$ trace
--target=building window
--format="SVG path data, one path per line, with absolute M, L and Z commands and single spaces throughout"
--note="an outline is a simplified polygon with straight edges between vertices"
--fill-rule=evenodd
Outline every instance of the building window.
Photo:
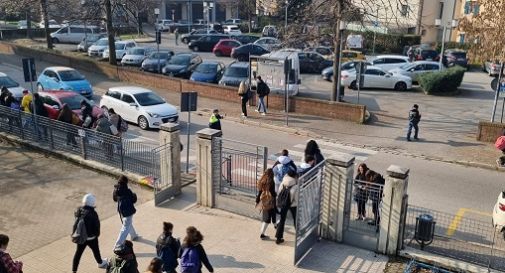
M 459 42 L 461 45 L 465 43 L 465 34 L 460 34 L 459 37 Z
M 439 15 L 438 19 L 442 19 L 443 15 L 444 7 L 444 2 L 440 2 L 439 5 Z
M 400 14 L 402 17 L 406 17 L 408 15 L 409 11 L 409 6 L 405 4 L 402 4 L 401 7 Z

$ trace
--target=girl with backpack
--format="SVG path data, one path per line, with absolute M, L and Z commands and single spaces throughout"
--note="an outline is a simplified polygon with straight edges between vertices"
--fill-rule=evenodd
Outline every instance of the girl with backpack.
M 106 259 L 102 259 L 99 248 L 98 238 L 100 235 L 100 222 L 97 214 L 95 210 L 96 204 L 96 197 L 92 194 L 86 194 L 82 200 L 83 206 L 78 208 L 75 214 L 76 220 L 73 227 L 72 241 L 77 244 L 76 251 L 73 258 L 72 271 L 73 273 L 77 273 L 78 266 L 82 255 L 86 247 L 89 247 L 92 251 L 99 268 L 106 268 L 108 264 Z
M 279 191 L 277 198 L 277 206 L 280 210 L 280 221 L 277 227 L 276 234 L 276 244 L 280 244 L 284 242 L 283 236 L 287 214 L 289 210 L 293 218 L 295 229 L 296 227 L 296 215 L 298 198 L 297 173 L 296 171 L 290 169 L 284 177 L 282 183 L 280 184 Z
M 202 273 L 202 263 L 206 267 L 209 272 L 214 272 L 213 268 L 209 261 L 204 249 L 201 243 L 203 240 L 203 236 L 194 226 L 189 226 L 186 230 L 186 236 L 184 240 L 183 244 L 179 252 L 181 271 L 183 273 Z
M 118 179 L 118 183 L 114 186 L 115 188 L 113 192 L 113 200 L 118 203 L 118 212 L 122 223 L 122 227 L 119 234 L 116 242 L 115 247 L 116 248 L 122 245 L 125 241 L 129 234 L 133 241 L 137 240 L 139 236 L 136 232 L 133 226 L 133 216 L 136 212 L 134 205 L 137 201 L 137 196 L 128 187 L 128 178 L 123 175 Z
M 161 260 L 163 265 L 162 268 L 164 272 L 169 273 L 175 273 L 178 265 L 177 258 L 179 251 L 180 247 L 180 243 L 178 239 L 176 239 L 172 236 L 173 224 L 169 222 L 163 222 L 163 233 L 158 237 L 156 245 L 156 251 L 157 255 Z
M 269 237 L 264 234 L 269 224 L 272 223 L 276 226 L 276 213 L 275 204 L 276 196 L 273 170 L 270 168 L 268 168 L 260 179 L 257 184 L 258 192 L 256 199 L 256 207 L 258 207 L 262 213 L 262 221 L 260 239 L 264 240 Z

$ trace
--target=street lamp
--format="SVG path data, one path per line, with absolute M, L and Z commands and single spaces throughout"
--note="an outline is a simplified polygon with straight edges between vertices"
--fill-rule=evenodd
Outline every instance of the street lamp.
M 203 2 L 203 6 L 204 12 L 206 15 L 206 22 L 207 30 L 209 29 L 210 15 L 210 10 L 214 8 L 214 3 L 212 2 Z
M 160 9 L 159 8 L 155 8 L 154 11 L 154 13 L 156 17 L 155 29 L 156 33 L 157 52 L 157 56 L 158 60 L 157 69 L 158 73 L 161 73 L 160 60 L 159 49 L 159 45 L 161 41 L 161 35 L 158 24 L 158 18 L 160 13 Z M 158 36 L 160 37 L 159 42 L 158 40 Z
M 347 26 L 347 22 L 341 20 L 339 26 L 340 35 L 339 35 L 338 56 L 338 60 L 335 73 L 336 73 L 336 83 L 337 89 L 336 94 L 337 96 L 336 100 L 340 102 L 341 101 L 342 101 L 343 94 L 341 94 L 341 73 L 342 57 L 342 53 L 344 46 L 344 30 L 345 32 Z
M 445 48 L 446 32 L 448 27 L 452 28 L 450 29 L 457 27 L 458 23 L 457 20 L 451 20 L 450 22 L 442 23 L 442 20 L 440 19 L 436 19 L 435 21 L 435 25 L 438 27 L 442 27 L 442 34 L 441 51 L 439 61 L 439 70 L 442 70 L 443 62 L 443 56 Z

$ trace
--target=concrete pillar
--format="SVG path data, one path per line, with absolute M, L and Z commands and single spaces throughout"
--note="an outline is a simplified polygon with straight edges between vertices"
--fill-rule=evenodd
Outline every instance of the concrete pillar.
M 225 11 L 226 15 L 225 13 L 225 18 L 226 20 L 232 18 L 232 7 L 228 5 L 226 5 Z
M 343 238 L 343 231 L 346 207 L 346 195 L 352 193 L 352 183 L 354 172 L 354 163 L 355 159 L 352 155 L 343 155 L 326 159 L 325 172 L 325 176 L 323 196 L 321 224 L 321 236 L 326 239 L 338 242 L 342 242 Z
M 159 150 L 160 162 L 160 187 L 155 190 L 155 204 L 159 204 L 181 193 L 181 164 L 180 141 L 179 134 L 180 136 L 180 129 L 178 124 L 172 123 L 166 123 L 161 125 L 159 133 L 160 139 L 160 146 Z
M 166 0 L 161 0 L 160 15 L 160 19 L 167 19 L 166 6 Z
M 404 216 L 405 211 L 404 200 L 407 196 L 409 169 L 394 165 L 391 165 L 387 170 L 387 175 L 383 191 L 382 207 L 380 214 L 380 235 L 379 239 L 378 252 L 387 255 L 396 255 L 401 245 Z
M 197 131 L 197 169 L 196 173 L 197 179 L 196 188 L 197 204 L 208 207 L 213 207 L 215 202 L 215 197 L 216 187 L 218 187 L 217 183 L 221 176 L 220 145 L 216 143 L 215 138 L 222 135 L 221 131 L 208 128 Z

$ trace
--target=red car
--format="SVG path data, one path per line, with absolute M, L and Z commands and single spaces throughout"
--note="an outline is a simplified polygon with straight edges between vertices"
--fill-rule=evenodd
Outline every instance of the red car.
M 230 56 L 232 49 L 238 47 L 242 45 L 239 41 L 231 39 L 221 39 L 214 47 L 212 51 L 215 55 L 216 56 Z
M 48 112 L 49 118 L 53 119 L 57 119 L 61 108 L 62 108 L 63 104 L 67 104 L 73 112 L 77 114 L 80 118 L 81 108 L 80 104 L 82 100 L 87 101 L 93 108 L 92 114 L 95 119 L 99 114 L 103 113 L 103 110 L 97 106 L 91 101 L 79 94 L 75 92 L 71 91 L 40 91 L 39 94 L 43 99 L 46 108 Z

